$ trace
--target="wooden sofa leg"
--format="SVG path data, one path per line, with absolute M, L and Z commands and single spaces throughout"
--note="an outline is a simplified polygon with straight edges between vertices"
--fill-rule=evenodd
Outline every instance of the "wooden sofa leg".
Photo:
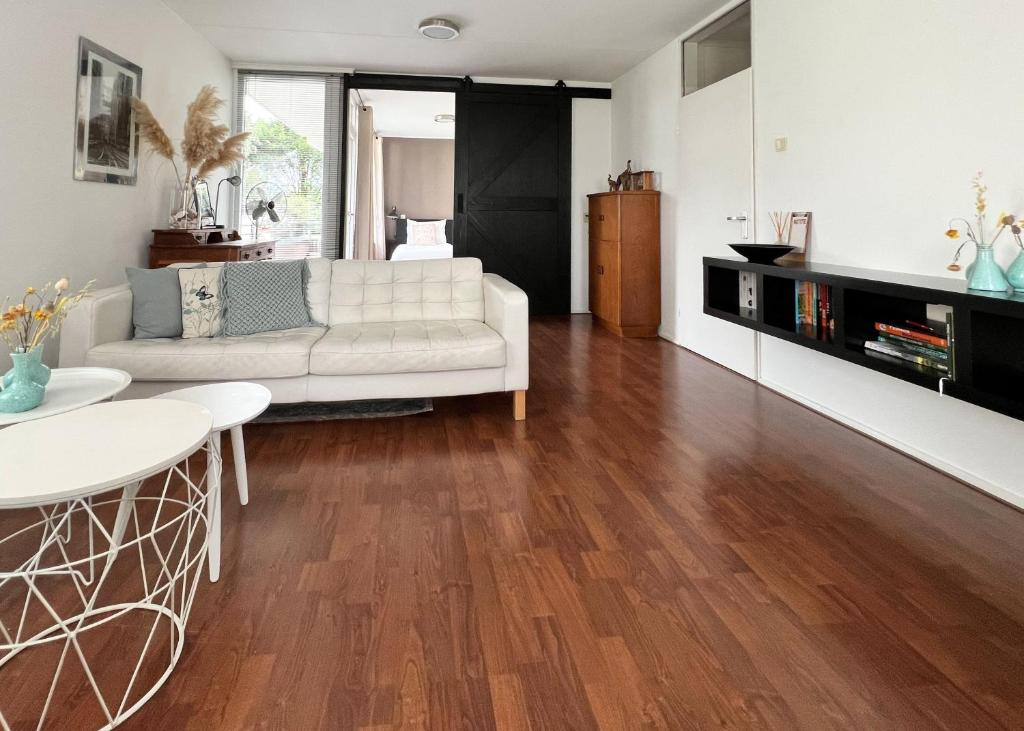
M 521 421 L 526 419 L 526 390 L 515 390 L 513 397 L 513 403 L 514 419 L 517 421 Z

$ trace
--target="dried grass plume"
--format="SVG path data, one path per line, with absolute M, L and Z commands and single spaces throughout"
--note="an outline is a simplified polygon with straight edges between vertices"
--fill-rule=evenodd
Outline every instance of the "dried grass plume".
M 198 178 L 205 178 L 215 170 L 228 167 L 244 159 L 243 147 L 246 140 L 250 135 L 248 131 L 226 138 L 213 156 L 206 159 L 199 168 L 197 174 Z
M 173 162 L 175 151 L 171 140 L 153 114 L 147 104 L 137 97 L 132 97 L 130 101 L 132 109 L 136 114 L 140 137 L 159 155 Z
M 217 154 L 229 132 L 229 128 L 218 123 L 217 112 L 224 102 L 216 94 L 216 88 L 210 85 L 205 85 L 193 101 L 188 105 L 182 144 L 182 155 L 189 169 L 199 168 L 207 159 Z

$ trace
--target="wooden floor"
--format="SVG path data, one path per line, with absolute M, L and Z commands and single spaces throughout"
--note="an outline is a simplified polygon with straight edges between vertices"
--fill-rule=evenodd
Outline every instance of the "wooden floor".
M 253 426 L 247 430 L 252 502 L 242 510 L 225 477 L 224 569 L 218 585 L 200 584 L 185 655 L 167 685 L 125 728 L 154 729 L 609 729 L 648 728 L 959 729 L 1024 728 L 1024 515 L 665 341 L 623 340 L 592 329 L 588 318 L 538 320 L 533 324 L 528 421 L 514 423 L 508 394 L 437 400 L 433 414 L 387 420 Z

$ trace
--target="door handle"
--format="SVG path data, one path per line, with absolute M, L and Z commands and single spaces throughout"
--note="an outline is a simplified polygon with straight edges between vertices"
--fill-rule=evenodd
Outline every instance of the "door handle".
M 745 240 L 749 238 L 748 233 L 748 217 L 745 211 L 739 215 L 735 216 L 727 216 L 726 220 L 730 222 L 737 222 L 741 223 L 741 237 Z
M 457 197 L 457 212 L 461 214 L 464 213 L 464 196 L 461 192 Z

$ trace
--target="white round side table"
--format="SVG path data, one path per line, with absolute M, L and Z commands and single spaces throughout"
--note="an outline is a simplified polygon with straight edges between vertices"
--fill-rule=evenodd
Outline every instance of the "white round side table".
M 10 414 L 0 412 L 0 428 L 14 424 L 45 418 L 110 399 L 124 391 L 131 382 L 131 376 L 123 370 L 95 367 L 53 368 L 42 404 L 36 408 L 28 411 Z
M 38 713 L 37 728 L 44 727 L 63 673 L 84 678 L 83 693 L 92 692 L 106 721 L 103 729 L 113 728 L 141 707 L 166 681 L 182 653 L 186 625 L 207 549 L 207 475 L 193 475 L 188 458 L 205 447 L 214 420 L 208 410 L 195 404 L 167 401 L 131 400 L 91 405 L 46 419 L 30 421 L 0 431 L 0 509 L 34 509 L 42 518 L 0 536 L 0 686 L 17 690 L 0 693 L 0 728 L 23 725 L 26 708 Z M 24 680 L 25 667 L 32 668 L 32 677 L 47 677 L 49 663 L 58 656 L 51 680 L 38 690 Z M 127 683 L 112 681 L 112 671 L 126 665 L 133 669 Z M 23 678 L 7 686 L 4 671 Z M 18 657 L 24 657 L 12 671 L 9 665 Z
M 152 398 L 184 401 L 201 405 L 208 409 L 213 415 L 213 425 L 207 452 L 210 462 L 208 470 L 213 500 L 208 506 L 208 520 L 211 525 L 208 557 L 210 582 L 219 580 L 221 547 L 221 489 L 222 460 L 220 434 L 225 431 L 230 431 L 237 487 L 241 505 L 248 504 L 248 483 L 242 426 L 260 415 L 271 403 L 271 391 L 262 385 L 246 382 L 226 382 L 191 387 L 160 394 Z

